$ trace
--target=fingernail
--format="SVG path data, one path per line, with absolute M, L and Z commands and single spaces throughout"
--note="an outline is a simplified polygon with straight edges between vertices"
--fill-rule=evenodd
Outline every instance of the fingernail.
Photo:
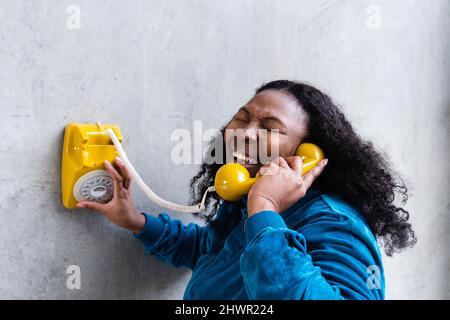
M 107 160 L 105 160 L 104 163 L 110 165 L 112 164 Z
M 118 162 L 122 163 L 122 160 L 118 157 L 117 156 L 115 160 Z
M 324 165 L 327 165 L 328 161 L 328 159 L 325 159 L 324 161 Z
M 84 204 L 80 203 L 76 203 L 78 204 L 76 206 L 80 208 L 84 208 L 85 207 Z

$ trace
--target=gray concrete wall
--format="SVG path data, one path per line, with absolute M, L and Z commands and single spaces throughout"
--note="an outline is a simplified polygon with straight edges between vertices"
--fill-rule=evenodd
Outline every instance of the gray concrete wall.
M 60 199 L 60 160 L 64 125 L 70 122 L 98 120 L 120 124 L 129 155 L 145 179 L 165 198 L 180 202 L 188 201 L 188 180 L 198 168 L 194 165 L 175 165 L 170 161 L 171 133 L 178 128 L 193 129 L 193 120 L 202 120 L 205 129 L 222 126 L 240 105 L 250 98 L 254 89 L 265 81 L 281 78 L 309 81 L 330 93 L 346 112 L 359 132 L 385 151 L 410 184 L 412 193 L 408 206 L 419 241 L 416 247 L 392 258 L 384 258 L 387 276 L 387 298 L 449 298 L 450 246 L 449 226 L 450 74 L 450 1 L 388 0 L 307 1 L 291 0 L 168 1 L 2 0 L 0 10 L 0 298 L 61 298 L 65 299 L 128 298 L 149 299 L 181 298 L 190 275 L 187 270 L 174 269 L 143 253 L 139 243 L 126 232 L 115 227 L 93 212 L 63 210 Z M 81 270 L 81 290 L 66 289 L 66 268 L 77 264 Z M 135 187 L 135 197 L 140 209 L 157 214 L 158 210 Z M 80 25 L 75 19 L 71 4 L 80 9 Z M 172 213 L 187 223 L 192 217 Z

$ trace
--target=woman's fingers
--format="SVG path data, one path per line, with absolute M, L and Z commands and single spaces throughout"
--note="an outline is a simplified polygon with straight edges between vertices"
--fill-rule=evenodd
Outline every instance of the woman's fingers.
M 105 208 L 106 205 L 105 204 L 93 201 L 81 201 L 77 203 L 77 207 L 80 208 L 85 208 L 92 209 L 99 212 L 103 214 L 104 213 L 106 209 Z
M 274 160 L 272 161 L 276 164 L 281 167 L 285 168 L 289 168 L 289 165 L 283 157 L 280 156 L 278 157 Z
M 118 166 L 121 173 L 123 177 L 123 185 L 127 190 L 130 188 L 131 180 L 132 178 L 130 173 L 123 162 L 118 156 L 115 161 L 115 164 Z
M 290 156 L 292 157 L 287 157 L 286 160 L 290 168 L 297 173 L 299 173 L 301 176 L 302 171 L 303 161 L 301 157 L 299 156 Z
M 131 176 L 125 166 L 121 159 L 117 157 L 115 162 L 119 169 L 122 174 L 122 176 L 110 162 L 106 160 L 104 161 L 104 165 L 106 169 L 110 175 L 113 181 L 114 189 L 114 194 L 113 198 L 120 197 L 127 193 L 124 189 L 129 189 L 131 180 Z M 77 208 L 85 208 L 92 209 L 99 212 L 103 214 L 107 212 L 107 204 L 101 203 L 94 201 L 81 201 L 77 203 Z
M 112 165 L 109 161 L 105 160 L 104 163 L 106 169 L 110 174 L 112 178 L 114 187 L 114 197 L 118 196 L 120 195 L 123 188 L 122 181 L 122 177 Z
M 123 187 L 122 184 L 122 178 L 121 176 L 111 164 L 109 161 L 105 160 L 104 165 L 106 169 L 110 175 L 113 181 L 114 189 L 114 197 L 120 193 Z M 103 214 L 108 211 L 107 210 L 107 204 L 102 203 L 94 201 L 81 201 L 77 203 L 77 207 L 80 208 L 85 208 L 92 209 L 99 212 Z
M 306 191 L 309 187 L 310 187 L 316 178 L 321 174 L 325 167 L 328 162 L 328 159 L 323 159 L 323 160 L 319 162 L 319 164 L 314 167 L 303 176 L 303 183 L 302 183 Z
M 269 162 L 262 165 L 261 166 L 258 171 L 256 175 L 257 177 L 259 176 L 268 175 L 271 169 L 271 167 L 275 165 L 274 163 L 270 162 Z
M 273 160 L 267 163 L 263 164 L 257 174 L 257 176 L 262 175 L 274 175 L 278 173 L 281 168 L 289 168 L 289 166 L 285 159 L 281 157 L 278 157 Z
M 274 160 L 263 165 L 261 167 L 257 174 L 257 176 L 262 175 L 272 175 L 277 173 L 279 168 L 291 169 L 300 174 L 301 174 L 302 170 L 302 161 L 301 157 L 295 156 L 294 156 L 286 158 L 280 157 L 275 158 Z

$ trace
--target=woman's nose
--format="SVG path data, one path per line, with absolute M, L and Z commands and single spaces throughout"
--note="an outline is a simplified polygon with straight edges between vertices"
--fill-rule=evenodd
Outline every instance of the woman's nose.
M 252 141 L 256 141 L 258 136 L 258 127 L 249 123 L 245 128 L 241 128 L 244 130 L 242 132 L 245 139 L 248 140 Z

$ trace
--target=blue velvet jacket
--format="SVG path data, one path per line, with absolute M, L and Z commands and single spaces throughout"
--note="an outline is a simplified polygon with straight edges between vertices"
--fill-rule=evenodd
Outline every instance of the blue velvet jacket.
M 172 219 L 165 213 L 160 213 L 157 217 L 144 213 L 146 220 L 144 231 L 133 235 L 141 241 L 146 251 L 174 267 L 186 267 L 192 269 L 192 276 L 184 294 L 184 299 L 384 299 L 385 285 L 381 255 L 377 240 L 358 211 L 336 195 L 322 193 L 317 189 L 311 188 L 302 199 L 281 214 L 271 211 L 263 211 L 248 217 L 245 198 L 237 202 L 224 202 L 217 212 L 216 223 L 203 226 L 193 223 L 185 225 L 179 220 Z M 237 223 L 227 232 L 221 232 L 216 228 L 238 214 Z

